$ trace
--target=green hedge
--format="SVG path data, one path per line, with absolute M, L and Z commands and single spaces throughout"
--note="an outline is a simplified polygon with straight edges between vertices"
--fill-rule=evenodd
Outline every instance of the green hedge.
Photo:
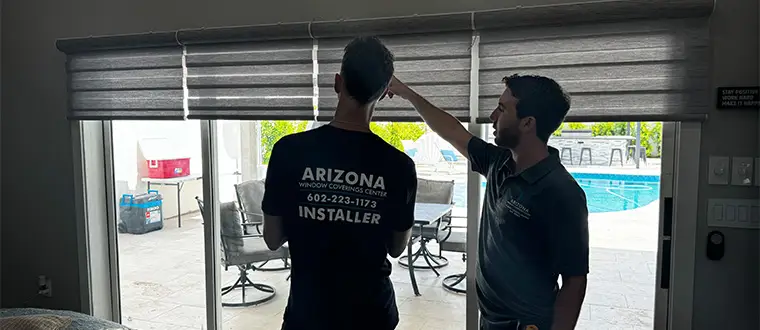
M 371 122 L 370 127 L 371 131 L 393 146 L 402 151 L 404 150 L 401 140 L 408 140 L 415 141 L 418 139 L 426 132 L 427 128 L 425 124 L 421 123 L 395 122 L 383 123 L 379 123 Z
M 402 140 L 408 140 L 415 141 L 427 132 L 427 126 L 423 123 L 394 122 L 386 123 L 371 122 L 369 129 L 384 140 L 398 149 L 403 151 Z M 286 135 L 304 131 L 308 126 L 308 121 L 261 121 L 261 138 L 263 158 L 263 163 L 268 164 L 272 148 L 279 139 Z M 626 122 L 604 122 L 591 124 L 581 123 L 566 123 L 552 135 L 559 136 L 562 129 L 591 129 L 594 136 L 626 135 Z M 646 148 L 647 156 L 651 156 L 655 150 L 660 150 L 662 139 L 661 133 L 662 129 L 662 122 L 654 123 L 641 123 L 641 144 Z M 635 130 L 635 124 L 630 122 L 631 130 Z
M 261 121 L 261 144 L 263 157 L 262 158 L 263 164 L 268 164 L 274 144 L 281 138 L 287 135 L 304 131 L 306 130 L 308 123 L 307 121 L 276 121 Z
M 416 140 L 422 136 L 426 131 L 426 126 L 422 123 L 393 122 L 389 123 L 377 123 L 373 122 L 370 126 L 371 130 L 385 141 L 392 145 L 398 149 L 403 151 L 402 140 Z M 283 136 L 304 131 L 308 125 L 308 121 L 261 121 L 261 144 L 263 156 L 263 164 L 268 164 L 274 144 Z

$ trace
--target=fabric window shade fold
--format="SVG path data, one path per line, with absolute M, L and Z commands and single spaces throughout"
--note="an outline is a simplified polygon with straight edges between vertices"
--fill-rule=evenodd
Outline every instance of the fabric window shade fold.
M 477 121 L 484 122 L 503 88 L 500 78 L 511 73 L 540 74 L 557 79 L 573 95 L 573 106 L 567 120 L 579 121 L 694 120 L 703 120 L 710 106 L 709 78 L 708 18 L 714 8 L 714 0 L 607 0 L 545 5 L 524 5 L 483 11 L 390 17 L 268 24 L 251 26 L 205 28 L 138 34 L 59 39 L 56 43 L 57 48 L 68 55 L 70 106 L 66 116 L 71 119 L 183 119 L 187 110 L 190 118 L 223 119 L 313 119 L 314 93 L 318 92 L 319 115 L 324 119 L 332 117 L 337 102 L 332 87 L 334 73 L 338 72 L 343 48 L 351 36 L 358 35 L 379 35 L 397 55 L 396 67 L 399 77 L 433 102 L 464 121 L 469 120 L 468 107 L 471 34 L 473 30 L 480 34 L 477 96 Z M 380 101 L 375 120 L 420 121 L 408 102 L 394 99 Z M 319 73 L 314 70 L 313 39 L 319 40 Z M 186 45 L 185 68 L 180 45 Z
M 313 80 L 312 39 L 296 39 L 294 40 L 272 41 L 187 46 L 186 63 L 187 68 L 188 106 L 188 118 L 197 119 L 235 119 L 258 120 L 278 119 L 287 120 L 314 120 L 313 93 Z
M 153 119 L 169 119 L 180 120 L 184 119 L 182 76 L 182 48 L 154 48 L 122 50 L 98 51 L 68 54 L 67 67 L 69 82 L 69 109 L 66 116 L 71 120 Z
M 469 121 L 470 69 L 470 48 L 472 44 L 472 33 L 468 31 L 446 33 L 380 36 L 385 45 L 395 54 L 395 73 L 397 77 L 436 105 L 448 111 L 462 121 Z M 333 117 L 337 103 L 337 95 L 334 90 L 334 76 L 340 69 L 344 49 L 350 38 L 319 39 L 317 56 L 319 72 L 318 78 L 319 94 L 319 120 L 328 120 Z M 378 102 L 373 115 L 373 121 L 421 121 L 420 117 L 408 101 L 396 97 L 392 99 L 386 98 Z
M 480 40 L 479 97 L 478 122 L 485 123 L 496 106 L 500 95 L 504 90 L 503 77 L 513 74 L 533 74 L 551 77 L 559 82 L 571 96 L 571 109 L 566 120 L 583 122 L 598 121 L 679 121 L 704 120 L 709 110 L 711 95 L 709 91 L 709 44 L 706 20 L 688 20 L 632 21 L 617 23 L 524 29 L 496 30 L 482 31 Z

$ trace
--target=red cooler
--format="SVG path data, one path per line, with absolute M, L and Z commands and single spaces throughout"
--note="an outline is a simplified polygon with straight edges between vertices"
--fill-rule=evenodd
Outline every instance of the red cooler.
M 170 178 L 188 176 L 190 173 L 190 158 L 177 158 L 175 159 L 152 159 L 146 160 L 147 164 L 149 178 Z
M 140 170 L 140 176 L 155 179 L 164 179 L 188 176 L 190 175 L 190 162 L 191 158 L 184 144 L 180 139 L 156 138 L 148 138 L 139 140 L 140 160 L 144 165 Z

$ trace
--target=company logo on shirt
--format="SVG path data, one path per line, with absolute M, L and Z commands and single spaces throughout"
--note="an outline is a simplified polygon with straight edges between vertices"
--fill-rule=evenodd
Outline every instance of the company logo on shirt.
M 300 191 L 306 195 L 305 200 L 299 200 L 298 213 L 301 218 L 322 221 L 334 221 L 361 224 L 379 224 L 382 216 L 376 212 L 379 202 L 383 201 L 387 196 L 384 177 L 377 175 L 331 168 L 317 168 L 305 167 L 299 185 Z
M 506 202 L 506 208 L 512 215 L 525 219 L 530 219 L 531 215 L 528 209 L 519 202 L 517 200 L 511 199 Z

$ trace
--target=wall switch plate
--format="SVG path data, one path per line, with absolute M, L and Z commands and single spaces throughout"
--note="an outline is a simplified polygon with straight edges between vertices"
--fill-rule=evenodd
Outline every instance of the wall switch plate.
M 751 157 L 733 157 L 731 163 L 732 167 L 731 174 L 731 184 L 739 186 L 751 186 L 752 184 L 754 172 L 753 165 L 754 159 Z
M 723 227 L 749 229 L 760 229 L 760 201 L 753 199 L 708 199 L 708 226 L 713 227 Z
M 708 181 L 709 185 L 728 185 L 730 181 L 730 161 L 729 157 L 717 156 L 709 156 Z
M 755 186 L 760 186 L 760 157 L 754 159 L 754 180 L 753 178 Z

